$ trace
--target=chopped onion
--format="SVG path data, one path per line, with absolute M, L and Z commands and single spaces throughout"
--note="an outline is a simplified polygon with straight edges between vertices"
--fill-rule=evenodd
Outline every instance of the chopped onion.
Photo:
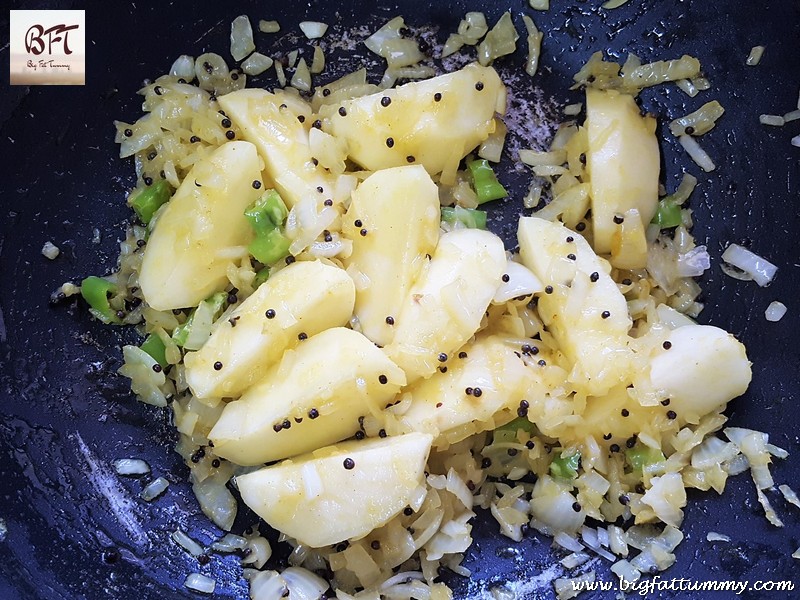
M 266 563 L 272 555 L 272 550 L 268 540 L 260 536 L 251 537 L 247 542 L 247 555 L 241 560 L 242 564 L 253 565 L 254 568 L 261 569 Z
M 792 557 L 796 559 L 800 559 L 800 546 L 792 555 Z
M 195 63 L 194 58 L 188 55 L 181 55 L 175 60 L 170 69 L 170 75 L 176 77 L 185 79 L 188 83 L 195 79 Z
M 679 136 L 684 134 L 696 136 L 703 135 L 712 129 L 717 121 L 725 112 L 721 104 L 717 101 L 712 101 L 705 104 L 699 109 L 689 114 L 674 120 L 670 123 L 670 129 L 673 135 Z
M 782 484 L 778 488 L 786 500 L 800 509 L 800 500 L 798 496 L 794 490 L 790 486 L 786 484 Z
M 791 144 L 796 147 L 800 147 L 800 135 L 796 136 L 791 139 Z
M 574 537 L 564 532 L 559 532 L 554 536 L 553 541 L 564 549 L 574 552 L 581 552 L 584 550 L 584 546 Z
M 637 569 L 628 561 L 623 559 L 618 561 L 613 565 L 612 565 L 610 570 L 616 575 L 628 583 L 632 583 L 638 581 L 641 576 L 641 572 Z
M 233 59 L 238 62 L 245 58 L 255 50 L 255 45 L 253 39 L 253 30 L 249 18 L 245 15 L 240 15 L 233 20 L 231 24 L 230 43 L 230 49 Z
M 786 123 L 794 121 L 800 119 L 800 108 L 789 112 L 783 115 L 784 122 Z
M 54 260 L 60 253 L 60 249 L 50 241 L 47 241 L 43 246 L 41 252 L 47 259 Z
M 513 24 L 511 14 L 508 10 L 501 17 L 495 25 L 487 34 L 485 38 L 480 44 L 478 48 L 478 60 L 481 65 L 486 66 L 490 65 L 495 59 L 513 53 L 516 49 L 516 42 L 519 36 Z
M 762 287 L 768 285 L 774 277 L 778 268 L 767 260 L 745 248 L 736 244 L 730 244 L 723 253 L 722 258 L 725 262 L 740 269 L 754 280 Z
M 177 543 L 193 556 L 200 556 L 204 551 L 202 546 L 181 530 L 178 529 L 172 533 L 172 537 L 176 543 Z
M 609 547 L 611 551 L 620 556 L 627 556 L 629 552 L 628 544 L 625 537 L 625 533 L 620 526 L 612 525 L 608 525 Z
M 241 65 L 243 72 L 249 75 L 254 76 L 260 75 L 273 65 L 273 59 L 258 52 L 253 52 Z
M 550 0 L 529 0 L 529 4 L 532 9 L 542 11 L 549 10 L 550 6 Z
M 630 0 L 609 0 L 602 5 L 602 8 L 608 9 L 608 10 L 617 8 L 627 3 Z
M 707 541 L 711 542 L 718 541 L 725 542 L 729 542 L 732 540 L 729 536 L 715 532 L 711 531 L 708 532 L 706 537 Z
M 213 543 L 212 543 L 211 548 L 216 551 L 220 552 L 229 553 L 244 549 L 247 546 L 248 540 L 243 537 L 229 533 Z
M 765 312 L 765 317 L 767 321 L 774 322 L 780 321 L 787 312 L 787 307 L 782 303 L 778 301 L 772 301 L 768 307 Z
M 291 82 L 292 87 L 307 92 L 311 90 L 312 81 L 311 80 L 311 74 L 304 58 L 301 58 L 293 76 Z
M 690 135 L 681 135 L 677 138 L 679 142 L 687 152 L 692 160 L 705 171 L 708 172 L 715 170 L 715 165 L 713 161 L 710 157 Z
M 305 21 L 298 23 L 301 30 L 308 39 L 317 39 L 323 37 L 328 29 L 328 25 L 325 23 L 313 21 Z
M 185 587 L 191 590 L 207 594 L 211 594 L 215 591 L 216 582 L 215 580 L 203 575 L 199 573 L 193 573 L 188 575 L 184 583 Z
M 468 12 L 459 24 L 457 34 L 465 45 L 477 45 L 478 43 L 489 30 L 485 15 L 481 12 L 476 12 Z
M 312 74 L 319 74 L 324 70 L 325 66 L 325 56 L 323 51 L 320 46 L 315 46 L 311 65 L 310 70 Z
M 113 462 L 114 467 L 116 472 L 121 475 L 142 475 L 150 472 L 150 467 L 144 460 L 129 458 L 125 458 L 123 459 L 118 459 Z
M 153 500 L 163 493 L 169 487 L 169 483 L 164 477 L 158 477 L 158 478 L 149 483 L 140 493 L 140 497 L 144 500 L 149 502 Z
M 263 33 L 276 33 L 280 31 L 280 26 L 278 21 L 270 20 L 259 20 L 259 30 Z
M 784 125 L 785 121 L 784 117 L 779 115 L 761 114 L 759 117 L 759 122 L 762 124 L 772 126 L 777 126 L 779 127 Z
M 528 52 L 525 69 L 526 73 L 533 77 L 537 71 L 541 54 L 541 45 L 543 37 L 543 33 L 539 31 L 531 18 L 527 15 L 522 16 L 527 32 L 527 38 Z
M 569 555 L 559 562 L 566 568 L 571 569 L 584 564 L 589 561 L 591 557 L 589 554 L 580 552 L 574 552 Z
M 750 66 L 754 66 L 758 65 L 761 59 L 764 52 L 765 48 L 764 46 L 754 46 L 751 50 L 746 60 L 746 65 Z
M 677 265 L 677 274 L 681 277 L 700 277 L 710 266 L 710 256 L 705 246 L 698 246 L 691 250 L 678 256 Z
M 566 116 L 575 116 L 579 115 L 583 107 L 583 103 L 575 103 L 564 106 L 563 113 Z
M 776 527 L 784 527 L 783 523 L 777 515 L 763 491 L 757 487 L 756 491 L 758 499 L 764 509 L 767 520 Z

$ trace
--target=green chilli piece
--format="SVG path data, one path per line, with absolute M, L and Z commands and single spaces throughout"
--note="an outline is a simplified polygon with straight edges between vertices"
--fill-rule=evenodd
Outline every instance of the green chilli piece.
M 664 229 L 676 227 L 682 223 L 681 208 L 674 200 L 671 196 L 666 196 L 659 201 L 658 208 L 651 222 Z
M 489 201 L 507 197 L 508 194 L 504 187 L 500 184 L 492 168 L 487 160 L 483 159 L 479 159 L 468 162 L 468 167 L 473 179 L 473 186 L 477 195 L 479 205 Z
M 515 433 L 520 429 L 528 433 L 532 433 L 533 423 L 524 417 L 518 417 L 506 424 L 496 429 L 496 431 L 510 431 Z
M 637 444 L 634 448 L 626 449 L 625 453 L 628 462 L 635 472 L 642 472 L 648 467 L 666 460 L 665 456 L 660 450 L 652 448 L 643 444 Z
M 291 242 L 279 229 L 275 228 L 266 234 L 261 236 L 257 236 L 248 246 L 248 250 L 252 256 L 265 265 L 273 264 L 289 254 L 289 249 Z
M 555 477 L 563 479 L 573 479 L 577 477 L 581 456 L 579 451 L 567 456 L 561 453 L 553 459 L 549 466 L 550 473 Z
M 166 368 L 168 365 L 166 358 L 166 348 L 162 339 L 156 334 L 150 334 L 142 344 L 140 348 L 154 359 L 162 368 Z
M 173 331 L 172 338 L 176 345 L 180 347 L 184 347 L 191 334 L 198 312 L 202 312 L 202 316 L 201 321 L 205 321 L 207 326 L 211 325 L 221 312 L 227 299 L 227 292 L 218 292 L 206 299 L 195 309 L 190 314 L 184 323 L 177 326 Z
M 122 321 L 117 317 L 116 312 L 110 305 L 109 300 L 109 296 L 117 292 L 117 286 L 107 279 L 95 276 L 89 276 L 82 281 L 81 286 L 81 294 L 84 299 L 90 306 L 90 311 L 93 315 L 104 323 L 108 324 L 113 323 L 118 324 Z
M 139 218 L 145 225 L 149 224 L 156 211 L 171 198 L 171 188 L 169 184 L 166 180 L 162 179 L 153 185 L 135 190 L 130 196 L 128 201 L 130 205 L 134 210 Z
M 441 210 L 441 221 L 454 225 L 460 222 L 464 227 L 472 229 L 480 229 L 485 230 L 487 221 L 487 213 L 481 210 L 464 208 L 457 206 L 453 207 L 443 207 Z
M 257 273 L 254 279 L 253 283 L 253 287 L 256 288 L 262 284 L 267 281 L 270 275 L 270 270 L 268 267 L 264 267 Z
M 255 237 L 248 247 L 250 254 L 264 265 L 271 265 L 289 254 L 290 241 L 283 233 L 283 224 L 288 214 L 288 209 L 277 191 L 271 188 L 265 192 L 244 214 L 255 233 Z
M 265 235 L 274 229 L 281 227 L 288 214 L 288 210 L 279 193 L 274 189 L 269 189 L 250 207 L 244 213 L 246 218 L 252 227 L 257 236 Z

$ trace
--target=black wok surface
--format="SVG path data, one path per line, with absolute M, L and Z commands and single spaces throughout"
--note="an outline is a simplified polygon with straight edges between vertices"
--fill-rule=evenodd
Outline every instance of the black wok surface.
M 342 0 L 338 2 L 276 3 L 11 2 L 15 8 L 85 8 L 87 24 L 87 86 L 12 88 L 7 79 L 8 46 L 0 45 L 0 328 L 0 517 L 8 532 L 0 542 L 0 599 L 194 598 L 182 585 L 187 574 L 198 570 L 217 579 L 217 598 L 247 598 L 236 557 L 215 555 L 203 568 L 168 538 L 178 526 L 205 544 L 220 534 L 196 507 L 165 413 L 136 402 L 115 372 L 121 362 L 120 344 L 139 340 L 134 332 L 101 325 L 75 302 L 49 307 L 48 296 L 62 282 L 111 271 L 129 214 L 124 204 L 125 190 L 134 184 L 132 165 L 117 158 L 112 119 L 137 119 L 141 109 L 135 93 L 143 79 L 164 73 L 179 54 L 215 51 L 228 57 L 229 22 L 237 15 L 280 20 L 284 29 L 278 36 L 256 35 L 262 52 L 308 46 L 304 39 L 287 37 L 305 17 L 332 24 L 328 37 L 365 23 L 374 29 L 391 16 L 402 13 L 410 25 L 442 28 L 425 39 L 443 42 L 465 11 L 484 6 L 491 21 L 510 8 L 520 31 L 524 0 L 375 3 L 370 1 Z M 533 15 L 545 35 L 542 68 L 530 87 L 521 71 L 522 54 L 498 62 L 501 75 L 521 74 L 514 87 L 519 109 L 535 120 L 531 138 L 516 144 L 543 145 L 563 103 L 582 101 L 579 92 L 568 92 L 571 76 L 595 49 L 617 56 L 630 49 L 647 61 L 690 53 L 700 58 L 713 88 L 692 100 L 670 85 L 643 93 L 644 106 L 665 122 L 716 98 L 727 108 L 723 119 L 701 142 L 719 166 L 711 175 L 702 173 L 667 134 L 662 142 L 664 183 L 673 190 L 684 168 L 699 177 L 700 185 L 692 198 L 698 242 L 708 245 L 714 264 L 702 281 L 706 306 L 699 321 L 725 327 L 744 340 L 755 368 L 750 392 L 729 405 L 730 423 L 770 432 L 771 441 L 793 454 L 774 468 L 776 482 L 799 485 L 800 365 L 797 292 L 800 288 L 799 225 L 800 148 L 791 148 L 789 138 L 800 133 L 800 121 L 777 129 L 758 124 L 759 113 L 782 114 L 796 107 L 800 76 L 796 61 L 800 47 L 800 11 L 796 2 L 634 0 L 615 12 L 598 9 L 600 1 L 554 1 L 552 11 Z M 690 493 L 677 564 L 661 576 L 702 580 L 792 580 L 799 587 L 798 562 L 789 555 L 800 546 L 800 510 L 768 491 L 786 527 L 780 530 L 766 523 L 747 474 L 730 479 L 725 495 Z M 488 515 L 480 515 L 465 563 L 474 573 L 470 580 L 444 574 L 460 599 L 485 597 L 491 587 L 504 582 L 522 598 L 551 598 L 559 554 L 545 537 L 530 534 L 517 546 L 502 538 Z M 719 269 L 721 251 L 730 241 L 742 242 L 779 265 L 778 277 L 767 289 L 725 277 Z M 142 457 L 172 484 L 164 496 L 149 505 L 137 499 L 145 480 L 115 477 L 110 462 L 122 456 Z M 491 207 L 490 224 L 513 247 L 513 230 L 530 176 L 507 168 L 499 177 L 514 190 L 511 199 Z M 781 323 L 766 323 L 764 309 L 777 298 L 790 308 Z M 768 46 L 760 66 L 744 66 L 749 49 L 758 43 Z M 788 598 L 800 596 L 798 587 L 792 592 L 745 592 L 740 598 Z M 51 262 L 39 253 L 47 239 L 59 246 L 63 254 Z M 708 530 L 730 535 L 731 543 L 706 543 Z M 352 68 L 357 62 L 345 52 L 334 74 Z M 649 597 L 702 598 L 706 595 L 660 592 Z M 242 509 L 236 528 L 240 531 L 252 522 L 252 514 Z M 611 582 L 608 566 L 597 560 L 598 578 Z M 255 84 L 272 87 L 272 75 L 256 78 Z M 91 241 L 98 227 L 100 243 Z

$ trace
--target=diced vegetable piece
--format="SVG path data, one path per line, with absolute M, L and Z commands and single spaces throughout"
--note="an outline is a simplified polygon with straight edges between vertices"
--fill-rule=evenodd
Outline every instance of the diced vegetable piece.
M 640 473 L 647 467 L 656 463 L 662 462 L 666 459 L 664 455 L 660 450 L 642 444 L 638 444 L 632 448 L 627 448 L 625 454 L 628 462 L 635 472 Z
M 255 50 L 255 45 L 253 39 L 253 30 L 249 18 L 245 15 L 240 15 L 233 20 L 231 24 L 230 41 L 230 49 L 233 59 L 238 62 L 242 60 Z
M 548 287 L 538 297 L 539 314 L 569 360 L 574 364 L 568 380 L 584 385 L 591 395 L 602 395 L 627 377 L 631 355 L 628 333 L 631 323 L 625 298 L 609 274 L 610 268 L 608 262 L 597 256 L 583 237 L 560 224 L 533 217 L 524 217 L 520 219 L 518 233 L 521 260 Z
M 246 141 L 227 142 L 194 166 L 155 223 L 142 263 L 139 282 L 145 300 L 154 310 L 166 310 L 195 306 L 216 291 L 223 289 L 227 283 L 227 269 L 235 260 L 225 251 L 234 246 L 246 245 L 253 235 L 243 213 L 261 194 L 254 188 L 253 182 L 262 180 L 259 160 L 255 147 Z
M 256 276 L 253 282 L 254 289 L 260 286 L 269 279 L 270 271 L 269 267 L 264 267 L 256 273 Z
M 650 364 L 649 378 L 654 390 L 658 390 L 670 399 L 670 407 L 683 421 L 696 424 L 702 416 L 722 408 L 727 402 L 743 394 L 751 381 L 751 365 L 747 358 L 744 346 L 726 331 L 712 326 L 700 325 L 687 325 L 670 332 L 668 348 L 658 346 Z
M 157 334 L 149 334 L 145 341 L 140 347 L 143 350 L 153 358 L 162 367 L 166 367 L 168 364 L 166 358 L 166 348 L 162 339 Z
M 478 197 L 478 203 L 481 204 L 489 201 L 507 197 L 508 194 L 504 187 L 500 184 L 492 168 L 487 160 L 481 159 L 469 162 L 467 166 L 472 176 L 474 188 Z
M 483 41 L 478 45 L 478 59 L 481 65 L 485 66 L 489 65 L 497 58 L 513 53 L 516 49 L 516 42 L 519 36 L 514 26 L 510 11 L 506 11 L 501 17 L 495 25 L 487 34 Z
M 552 476 L 557 478 L 569 480 L 577 477 L 577 472 L 581 458 L 580 453 L 576 452 L 569 454 L 563 452 L 554 457 L 549 466 L 549 471 Z
M 251 206 L 244 212 L 245 216 L 257 235 L 263 235 L 282 225 L 288 215 L 288 211 L 279 194 L 276 190 L 271 189 L 266 192 Z
M 171 194 L 171 188 L 169 183 L 165 179 L 161 179 L 149 187 L 140 188 L 128 198 L 128 203 L 134 210 L 142 223 L 148 224 L 157 210 L 164 204 L 170 200 Z
M 460 229 L 443 234 L 430 262 L 413 287 L 395 321 L 395 337 L 385 350 L 392 360 L 404 369 L 409 381 L 430 376 L 459 348 L 476 332 L 487 308 L 501 282 L 501 277 L 507 262 L 503 242 L 492 233 L 474 229 Z
M 391 341 L 394 331 L 393 321 L 398 318 L 406 297 L 427 261 L 426 255 L 433 254 L 439 235 L 439 199 L 437 187 L 423 167 L 415 165 L 378 171 L 363 181 L 353 193 L 351 203 L 343 220 L 343 232 L 353 243 L 352 254 L 343 262 L 357 284 L 354 314 L 364 335 L 380 346 L 385 346 Z
M 447 184 L 453 184 L 459 161 L 495 130 L 494 112 L 505 112 L 506 90 L 495 70 L 472 64 L 458 71 L 423 81 L 410 83 L 375 94 L 344 101 L 337 105 L 321 106 L 320 113 L 323 118 L 323 130 L 346 142 L 351 159 L 369 171 L 415 163 L 423 165 L 430 174 L 443 173 L 442 181 Z
M 211 328 L 221 312 L 227 298 L 227 293 L 220 292 L 204 300 L 189 316 L 184 323 L 175 328 L 172 335 L 172 339 L 177 345 L 189 350 L 199 350 L 208 339 L 211 334 Z
M 421 499 L 418 489 L 423 485 L 424 470 L 432 439 L 428 434 L 412 433 L 403 436 L 348 442 L 318 450 L 311 454 L 237 477 L 236 481 L 244 502 L 274 528 L 311 547 L 321 547 L 364 536 L 374 529 L 383 525 L 409 505 L 419 506 Z
M 587 126 L 589 145 L 587 156 L 587 168 L 590 174 L 592 219 L 594 236 L 593 248 L 599 254 L 610 253 L 615 226 L 614 218 L 636 208 L 644 224 L 649 223 L 657 210 L 660 161 L 658 145 L 655 133 L 655 118 L 641 116 L 637 105 L 632 96 L 611 90 L 604 91 L 587 89 Z
M 474 209 L 468 209 L 457 206 L 452 207 L 441 207 L 441 220 L 451 225 L 455 226 L 459 224 L 465 228 L 470 229 L 486 229 L 487 217 L 486 211 Z
M 89 276 L 82 281 L 80 289 L 82 297 L 89 304 L 91 313 L 97 318 L 106 324 L 111 323 L 119 323 L 120 321 L 115 312 L 111 307 L 109 301 L 109 295 L 115 292 L 117 288 L 115 284 L 106 279 L 94 276 Z
M 697 136 L 705 134 L 713 128 L 716 122 L 724 113 L 724 109 L 718 101 L 712 101 L 705 104 L 699 109 L 685 116 L 673 120 L 670 124 L 670 129 L 673 135 L 679 136 L 684 134 Z
M 666 196 L 659 201 L 657 210 L 651 222 L 657 225 L 663 229 L 676 227 L 682 223 L 681 208 L 674 200 L 671 196 Z
M 543 37 L 543 33 L 539 31 L 532 19 L 528 15 L 523 15 L 523 21 L 526 27 L 527 33 L 527 37 L 528 53 L 525 68 L 527 75 L 534 76 L 538 69 L 541 52 L 541 45 Z
M 270 231 L 265 235 L 256 237 L 248 246 L 248 250 L 253 257 L 263 264 L 270 265 L 285 257 L 289 254 L 289 249 L 292 242 L 277 228 Z
M 220 322 L 199 352 L 186 354 L 185 361 L 187 381 L 194 394 L 199 397 L 236 397 L 263 376 L 265 370 L 278 361 L 286 349 L 295 347 L 299 343 L 298 336 L 303 333 L 310 337 L 328 328 L 344 325 L 351 315 L 355 299 L 355 290 L 351 278 L 340 268 L 319 262 L 301 261 L 292 264 L 274 274 L 237 308 L 226 321 Z M 223 366 L 219 369 L 214 369 L 217 363 Z
M 333 187 L 333 178 L 320 167 L 315 165 L 308 141 L 308 129 L 312 122 L 310 109 L 304 100 L 284 92 L 271 93 L 264 90 L 251 88 L 238 91 L 219 97 L 219 103 L 228 116 L 241 130 L 243 137 L 254 144 L 265 164 L 265 169 L 289 209 L 306 197 L 323 199 L 330 197 Z M 323 196 L 316 191 L 321 186 L 327 195 Z
M 476 433 L 491 429 L 515 416 L 521 402 L 537 380 L 536 371 L 527 367 L 515 353 L 518 348 L 495 336 L 484 336 L 462 348 L 459 354 L 447 361 L 447 370 L 433 375 L 426 380 L 419 381 L 403 390 L 411 395 L 411 405 L 398 419 L 403 430 L 429 432 L 435 436 L 434 447 L 446 447 Z M 522 417 L 525 425 L 530 431 L 531 422 Z M 545 387 L 540 383 L 543 394 Z
M 404 374 L 385 354 L 363 335 L 350 329 L 339 327 L 326 330 L 303 342 L 293 350 L 285 353 L 280 363 L 273 366 L 258 383 L 248 389 L 239 400 L 229 403 L 209 435 L 217 455 L 231 460 L 240 465 L 255 465 L 300 454 L 351 437 L 359 428 L 359 417 L 380 412 L 406 381 Z

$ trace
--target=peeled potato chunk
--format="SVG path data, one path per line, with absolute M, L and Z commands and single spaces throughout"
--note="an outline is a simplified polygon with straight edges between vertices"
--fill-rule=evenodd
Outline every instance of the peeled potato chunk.
M 350 206 L 344 218 L 343 231 L 353 244 L 352 254 L 343 262 L 358 284 L 354 313 L 364 334 L 377 344 L 384 346 L 391 341 L 394 331 L 392 322 L 397 316 L 410 289 L 427 260 L 426 255 L 433 254 L 439 235 L 439 199 L 437 186 L 422 166 L 405 166 L 378 171 L 363 181 L 353 193 Z
M 411 433 L 402 436 L 345 442 L 238 477 L 236 482 L 244 502 L 274 528 L 304 544 L 317 548 L 348 540 L 361 538 L 383 525 L 409 505 L 419 506 L 424 496 L 424 471 L 432 439 L 429 434 Z
M 199 398 L 216 397 L 236 397 L 261 378 L 269 367 L 280 359 L 284 351 L 297 345 L 299 335 L 312 336 L 328 328 L 345 325 L 349 320 L 355 300 L 354 283 L 343 269 L 317 261 L 300 261 L 287 266 L 271 277 L 224 320 L 217 324 L 211 336 L 199 351 L 185 355 L 186 377 L 193 394 Z M 214 368 L 217 363 L 223 366 L 219 369 Z
M 489 232 L 475 229 L 460 229 L 443 234 L 429 264 L 411 290 L 400 313 L 395 319 L 395 337 L 385 349 L 387 355 L 406 372 L 409 382 L 432 375 L 440 367 L 446 365 L 452 354 L 472 337 L 478 329 L 485 312 L 501 283 L 501 278 L 507 263 L 503 242 L 495 235 Z
M 409 83 L 396 88 L 322 107 L 323 130 L 340 139 L 345 140 L 350 158 L 367 170 L 376 170 L 405 165 L 411 162 L 422 165 L 431 174 L 446 172 L 442 179 L 446 183 L 453 183 L 459 161 L 491 134 L 496 129 L 495 112 L 505 113 L 506 95 L 505 87 L 494 68 L 471 64 L 458 71 L 423 81 Z
M 252 238 L 252 230 L 243 213 L 261 194 L 253 185 L 254 181 L 261 181 L 261 166 L 255 147 L 247 141 L 227 142 L 194 166 L 172 198 L 157 215 L 144 255 L 139 276 L 139 285 L 146 302 L 155 310 L 168 310 L 195 306 L 215 292 L 223 289 L 227 283 L 227 268 L 236 261 L 230 254 L 231 247 L 245 247 Z
M 655 134 L 656 120 L 651 116 L 641 116 L 639 107 L 632 96 L 615 90 L 601 90 L 589 88 L 586 92 L 587 106 L 586 127 L 588 134 L 587 168 L 589 172 L 593 231 L 595 252 L 608 255 L 613 249 L 615 233 L 619 237 L 619 223 L 615 223 L 614 218 L 622 217 L 641 220 L 641 226 L 633 230 L 642 234 L 657 210 L 660 157 L 657 139 Z M 634 208 L 639 214 L 628 213 Z
M 326 330 L 302 342 L 295 350 L 287 351 L 280 363 L 269 370 L 261 381 L 252 387 L 238 400 L 228 404 L 209 435 L 216 454 L 242 465 L 255 465 L 307 452 L 352 436 L 360 427 L 359 417 L 380 413 L 405 383 L 405 375 L 385 354 L 363 335 L 350 329 L 339 327 Z
M 607 261 L 597 256 L 584 238 L 561 224 L 534 217 L 522 217 L 519 223 L 518 233 L 521 260 L 545 283 L 545 292 L 538 295 L 538 311 L 543 321 L 559 343 L 559 347 L 574 364 L 569 380 L 584 387 L 589 395 L 601 396 L 628 376 L 631 353 L 628 333 L 632 324 L 624 297 L 610 275 L 610 267 Z

